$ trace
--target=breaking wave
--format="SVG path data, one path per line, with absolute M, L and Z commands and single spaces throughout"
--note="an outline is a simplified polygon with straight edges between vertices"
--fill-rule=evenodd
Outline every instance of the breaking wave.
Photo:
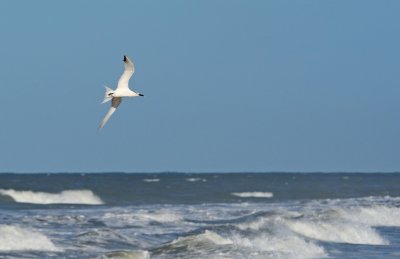
M 243 236 L 239 234 L 235 234 L 231 238 L 235 246 L 251 249 L 251 255 L 255 258 L 321 258 L 327 256 L 324 248 L 310 241 L 308 241 L 298 236 L 292 235 L 275 235 L 263 234 L 252 237 Z
M 20 203 L 43 204 L 77 204 L 96 205 L 100 205 L 105 203 L 90 190 L 66 190 L 59 193 L 34 192 L 32 191 L 19 191 L 11 189 L 0 189 L 0 194 L 3 195 L 9 196 L 16 202 Z
M 217 254 L 222 255 L 228 251 L 227 258 L 306 258 L 325 257 L 326 254 L 323 248 L 310 241 L 307 241 L 300 237 L 296 236 L 288 236 L 283 234 L 277 236 L 266 233 L 254 235 L 255 236 L 241 233 L 227 233 L 223 235 L 211 230 L 205 230 L 204 232 L 179 238 L 175 240 L 163 247 L 161 253 L 164 254 L 173 251 L 181 251 L 186 257 L 197 258 L 201 258 Z
M 310 238 L 316 239 L 324 241 L 340 243 L 358 244 L 377 245 L 386 245 L 389 243 L 384 239 L 372 228 L 368 226 L 364 225 L 358 225 L 350 224 L 347 222 L 323 222 L 319 221 L 315 222 L 309 221 L 288 221 L 287 224 L 293 231 Z
M 338 209 L 338 214 L 343 218 L 350 221 L 355 221 L 364 224 L 372 226 L 389 226 L 400 227 L 400 208 L 391 206 L 373 205 L 374 206 L 362 207 L 354 207 L 346 209 Z
M 15 226 L 7 225 L 0 225 L 0 251 L 23 251 L 27 250 L 36 251 L 50 251 L 59 252 L 63 250 L 56 247 L 48 237 L 41 233 L 34 231 Z
M 234 225 L 239 229 L 243 231 L 260 232 L 272 232 L 287 230 L 289 236 L 296 236 L 307 239 L 338 243 L 373 245 L 388 245 L 391 243 L 381 235 L 374 227 L 381 226 L 396 227 L 400 226 L 400 208 L 393 205 L 366 205 L 365 200 L 350 199 L 346 200 L 334 201 L 338 204 L 332 205 L 329 200 L 311 202 L 303 208 L 297 208 L 296 211 L 290 211 L 284 210 L 272 215 L 256 216 L 252 219 Z M 272 226 L 276 229 L 271 230 Z
M 107 226 L 120 226 L 118 227 L 134 226 L 141 227 L 156 224 L 154 223 L 163 224 L 176 224 L 180 225 L 183 224 L 183 217 L 180 215 L 166 209 L 152 210 L 141 209 L 134 212 L 108 212 L 103 215 L 101 219 Z
M 247 198 L 271 198 L 273 197 L 273 193 L 271 192 L 235 192 L 231 194 L 238 197 Z
M 205 243 L 209 243 L 217 245 L 228 245 L 234 243 L 229 239 L 225 238 L 214 232 L 213 231 L 205 230 L 205 232 L 200 234 L 185 237 L 181 237 L 173 241 L 172 244 L 189 244 L 189 245 Z
M 185 180 L 189 182 L 200 182 L 198 181 L 206 182 L 207 180 L 203 178 L 186 178 Z

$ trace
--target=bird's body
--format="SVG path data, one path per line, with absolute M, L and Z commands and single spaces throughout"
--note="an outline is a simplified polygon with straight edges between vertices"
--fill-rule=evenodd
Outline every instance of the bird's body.
M 135 69 L 133 64 L 131 60 L 126 56 L 124 56 L 125 69 L 123 73 L 118 82 L 117 89 L 113 90 L 105 85 L 106 91 L 105 96 L 103 102 L 104 103 L 112 100 L 111 107 L 99 127 L 100 130 L 105 125 L 113 113 L 114 113 L 121 102 L 123 97 L 129 97 L 144 96 L 141 94 L 136 92 L 129 89 L 129 80 L 133 74 Z

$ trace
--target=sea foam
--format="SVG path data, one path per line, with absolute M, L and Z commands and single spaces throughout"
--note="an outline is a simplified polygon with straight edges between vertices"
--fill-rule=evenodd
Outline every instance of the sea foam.
M 41 233 L 32 230 L 24 229 L 20 227 L 7 225 L 0 225 L 0 251 L 22 251 L 26 250 L 39 251 L 56 251 L 54 252 L 62 251 L 62 249 L 56 247 L 48 237 Z
M 298 233 L 307 237 L 324 241 L 340 243 L 358 244 L 379 245 L 386 245 L 389 243 L 384 239 L 372 228 L 368 226 L 364 225 L 355 224 L 338 222 L 330 222 L 312 221 L 303 220 L 299 221 L 288 221 L 287 224 L 289 228 Z
M 273 197 L 273 193 L 271 192 L 235 192 L 231 194 L 238 197 L 247 198 L 271 198 Z
M 205 230 L 203 233 L 184 237 L 180 237 L 172 242 L 172 244 L 185 244 L 191 246 L 201 244 L 208 243 L 216 245 L 229 245 L 233 242 L 229 239 L 225 238 L 221 236 L 215 232 L 209 230 Z
M 362 207 L 356 207 L 344 209 L 339 209 L 338 211 L 340 216 L 345 219 L 350 221 L 354 221 L 365 224 L 371 226 L 393 226 L 397 227 L 400 226 L 400 208 L 380 205 L 374 205 L 376 206 Z
M 0 189 L 0 194 L 3 195 L 9 196 L 16 202 L 21 203 L 44 204 L 76 204 L 99 205 L 104 204 L 103 201 L 90 190 L 66 190 L 59 193 L 34 192 L 32 191 L 19 191 L 11 189 Z
M 207 180 L 203 178 L 186 178 L 185 180 L 189 182 L 198 182 L 199 181 L 206 182 Z
M 235 234 L 230 237 L 236 247 L 243 247 L 250 248 L 254 257 L 260 258 L 264 258 L 264 256 L 257 256 L 257 254 L 268 252 L 269 256 L 267 258 L 322 258 L 327 256 L 325 250 L 320 246 L 312 242 L 295 235 L 284 235 L 283 233 L 280 235 L 275 235 L 263 234 L 252 237 L 243 236 L 239 234 Z
M 119 213 L 111 212 L 107 212 L 101 219 L 109 226 L 145 226 L 150 224 L 154 224 L 155 222 L 159 223 L 168 224 L 173 224 L 175 223 L 181 225 L 184 219 L 178 214 L 173 212 L 166 209 L 163 209 L 151 211 L 145 209 L 141 209 L 134 212 L 117 212 Z

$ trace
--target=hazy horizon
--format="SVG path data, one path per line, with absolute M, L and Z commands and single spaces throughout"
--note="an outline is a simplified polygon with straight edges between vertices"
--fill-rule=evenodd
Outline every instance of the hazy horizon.
M 61 171 L 43 172 L 39 171 L 33 172 L 20 172 L 2 171 L 1 174 L 156 174 L 217 174 L 395 174 L 400 173 L 400 171 L 353 171 L 145 171 L 141 172 L 137 171 L 98 171 L 94 172 L 88 171 Z

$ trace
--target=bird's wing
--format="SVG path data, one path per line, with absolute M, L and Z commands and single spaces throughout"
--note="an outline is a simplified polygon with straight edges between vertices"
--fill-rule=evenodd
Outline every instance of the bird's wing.
M 105 125 L 112 115 L 116 110 L 120 103 L 121 103 L 122 99 L 121 97 L 116 97 L 112 98 L 112 105 L 99 127 L 99 129 L 103 128 L 104 124 Z
M 124 63 L 125 69 L 118 82 L 117 89 L 127 89 L 129 88 L 128 84 L 129 80 L 133 74 L 135 69 L 134 70 L 134 65 L 130 59 L 125 55 L 124 58 Z

